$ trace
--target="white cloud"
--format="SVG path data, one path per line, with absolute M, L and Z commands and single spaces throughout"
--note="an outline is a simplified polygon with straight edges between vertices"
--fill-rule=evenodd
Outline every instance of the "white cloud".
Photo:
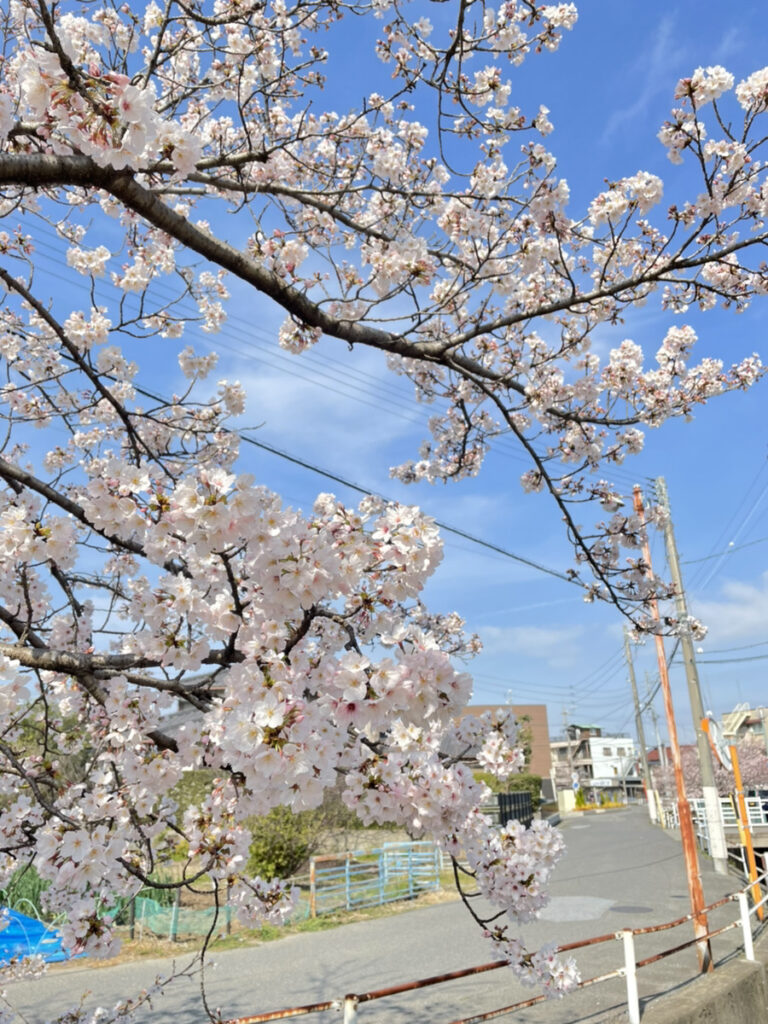
M 402 405 L 390 403 L 385 393 L 379 399 L 376 394 L 357 389 L 340 373 L 337 381 L 312 377 L 312 368 L 297 357 L 295 374 L 267 369 L 263 372 L 239 373 L 248 396 L 247 411 L 240 421 L 263 426 L 262 436 L 264 441 L 322 462 L 323 466 L 355 477 L 359 467 L 375 466 L 377 475 L 385 476 L 389 457 L 385 449 L 394 441 L 405 440 L 398 453 L 403 458 L 414 456 L 425 429 L 416 421 L 420 411 L 414 401 L 410 411 Z
M 719 600 L 697 600 L 692 606 L 693 613 L 705 623 L 709 631 L 704 649 L 728 641 L 737 640 L 747 642 L 765 640 L 768 627 L 768 572 L 764 572 L 757 583 L 732 580 L 724 583 L 721 590 L 722 596 Z
M 582 598 L 578 596 L 574 597 L 568 597 L 522 604 L 518 604 L 513 606 L 495 609 L 491 614 L 496 615 L 507 615 L 519 612 L 527 612 L 533 609 L 548 608 L 557 605 L 567 605 L 583 607 L 584 603 Z M 619 636 L 621 635 L 621 626 L 619 626 L 617 631 Z
M 478 631 L 483 642 L 485 654 L 491 656 L 513 655 L 540 660 L 552 667 L 560 669 L 573 668 L 574 664 L 579 664 L 583 657 L 581 640 L 585 630 L 580 626 L 551 627 L 533 626 L 511 626 L 507 627 L 481 626 Z
M 744 50 L 745 46 L 744 35 L 740 27 L 732 26 L 724 34 L 721 41 L 714 54 L 714 63 L 726 62 L 732 57 Z
M 674 17 L 668 16 L 661 18 L 650 50 L 642 53 L 624 72 L 632 75 L 632 92 L 636 98 L 630 105 L 615 111 L 607 122 L 601 140 L 605 144 L 614 140 L 616 132 L 634 124 L 648 108 L 652 99 L 661 92 L 670 88 L 669 69 L 681 55 L 680 32 L 676 33 Z

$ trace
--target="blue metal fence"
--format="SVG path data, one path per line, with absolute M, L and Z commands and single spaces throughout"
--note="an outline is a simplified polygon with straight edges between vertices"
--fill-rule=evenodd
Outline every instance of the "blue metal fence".
M 386 843 L 379 849 L 316 857 L 310 861 L 309 890 L 309 916 L 383 904 L 413 897 L 421 893 L 439 888 L 441 860 L 439 850 L 432 842 Z
M 310 859 L 310 874 L 292 878 L 300 893 L 296 907 L 288 919 L 294 921 L 329 913 L 379 905 L 413 898 L 422 893 L 440 889 L 441 853 L 433 842 L 384 843 L 380 848 L 319 856 Z M 204 934 L 211 928 L 216 911 L 212 908 L 195 910 L 179 906 L 178 901 L 172 906 L 162 906 L 152 898 L 140 895 L 135 902 L 135 924 L 141 937 L 145 930 L 172 940 L 184 936 Z M 229 928 L 231 907 L 225 906 L 218 911 L 222 931 Z

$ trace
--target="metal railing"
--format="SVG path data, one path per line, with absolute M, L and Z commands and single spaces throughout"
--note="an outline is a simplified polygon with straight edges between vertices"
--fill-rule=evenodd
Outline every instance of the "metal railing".
M 722 927 L 638 960 L 635 945 L 635 937 L 670 930 L 691 921 L 692 913 L 665 923 L 637 928 L 627 928 L 588 939 L 561 945 L 557 949 L 558 953 L 572 952 L 578 949 L 614 941 L 622 943 L 623 961 L 612 970 L 581 981 L 577 986 L 580 990 L 611 979 L 621 978 L 625 980 L 629 1024 L 640 1024 L 640 1004 L 636 973 L 641 969 L 696 945 L 707 946 L 710 940 L 733 929 L 741 928 L 744 953 L 747 960 L 755 960 L 751 916 L 768 901 L 768 895 L 750 907 L 748 892 L 753 888 L 751 884 L 703 908 L 705 915 L 729 904 L 738 904 L 738 913 L 735 919 Z M 258 1024 L 331 1010 L 343 1011 L 343 1024 L 357 1024 L 358 1007 L 372 1001 L 477 975 L 509 966 L 503 960 L 359 994 L 353 993 L 338 999 L 233 1019 L 224 1024 Z M 545 993 L 523 1001 L 449 1022 L 452 1024 L 478 1024 L 532 1006 L 549 998 Z M 765 887 L 767 875 L 763 874 L 757 882 Z
M 750 826 L 768 826 L 768 801 L 757 797 L 749 797 L 745 799 L 748 816 L 748 822 Z M 721 819 L 725 827 L 738 828 L 738 820 L 733 802 L 730 797 L 720 797 Z M 689 802 L 694 822 L 700 827 L 702 834 L 706 835 L 707 822 L 705 804 L 703 798 L 691 798 Z M 676 805 L 664 805 L 665 827 L 678 827 L 679 823 Z
M 424 841 L 403 843 L 388 843 L 375 850 L 318 856 L 311 859 L 308 880 L 308 913 L 310 917 L 341 910 L 357 909 L 412 898 L 418 894 L 440 888 L 441 855 L 435 843 Z

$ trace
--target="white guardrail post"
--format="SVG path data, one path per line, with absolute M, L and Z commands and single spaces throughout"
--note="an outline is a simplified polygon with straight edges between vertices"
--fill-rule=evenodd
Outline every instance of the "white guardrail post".
M 626 981 L 628 1013 L 630 1024 L 640 1024 L 640 1011 L 637 981 L 634 937 L 631 930 L 623 930 L 620 934 L 623 940 L 625 964 L 624 972 Z
M 357 1020 L 357 999 L 356 995 L 346 996 L 344 1001 L 343 1024 L 356 1024 Z
M 740 891 L 737 895 L 739 904 L 744 945 L 745 957 L 747 960 L 754 961 L 754 954 L 749 905 L 747 895 L 744 891 Z

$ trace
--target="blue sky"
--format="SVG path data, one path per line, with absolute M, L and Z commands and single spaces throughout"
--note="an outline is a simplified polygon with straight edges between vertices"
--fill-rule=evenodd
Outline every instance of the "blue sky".
M 234 296 L 231 319 L 220 336 L 184 339 L 221 352 L 218 377 L 239 378 L 249 392 L 249 406 L 238 425 L 259 427 L 253 437 L 376 492 L 421 505 L 431 516 L 560 573 L 571 564 L 571 554 L 556 508 L 545 496 L 524 496 L 518 479 L 529 463 L 508 439 L 498 444 L 478 478 L 446 485 L 405 487 L 389 478 L 389 467 L 415 457 L 430 410 L 415 404 L 409 383 L 390 374 L 376 352 L 354 351 L 329 338 L 299 358 L 279 350 L 275 337 L 284 314 L 265 299 L 229 281 Z M 689 2 L 660 5 L 632 0 L 610 4 L 584 2 L 578 23 L 557 54 L 532 58 L 513 76 L 513 101 L 531 113 L 546 104 L 556 129 L 547 141 L 572 189 L 571 215 L 580 216 L 605 181 L 647 169 L 665 178 L 665 204 L 697 191 L 684 170 L 672 167 L 655 135 L 670 109 L 676 81 L 700 65 L 722 63 L 740 79 L 765 64 L 768 34 L 762 3 L 741 3 L 736 22 L 726 6 Z M 747 394 L 727 395 L 697 412 L 692 423 L 673 422 L 648 434 L 646 450 L 613 477 L 625 489 L 663 474 L 667 481 L 691 610 L 710 626 L 699 665 L 705 704 L 719 714 L 741 701 L 768 704 L 768 485 L 766 409 L 768 382 Z M 568 720 L 599 724 L 607 732 L 635 731 L 623 651 L 622 622 L 612 607 L 584 604 L 578 587 L 446 533 L 444 562 L 424 595 L 433 610 L 457 610 L 484 642 L 484 652 L 472 662 L 476 702 L 547 703 L 552 735 Z M 700 335 L 700 355 L 720 356 L 728 363 L 765 348 L 768 301 L 740 315 L 717 311 L 688 318 Z M 308 509 L 318 491 L 330 490 L 349 503 L 357 501 L 355 492 L 263 450 L 244 446 L 242 466 L 293 504 Z M 374 63 L 357 21 L 327 40 L 331 52 L 329 106 L 342 111 L 379 85 L 363 78 Z M 606 350 L 629 337 L 653 352 L 674 319 L 649 304 L 616 328 L 601 328 L 600 343 Z M 150 386 L 183 387 L 174 377 L 176 342 L 160 353 L 155 344 L 141 379 Z M 681 669 L 676 661 L 671 672 L 682 739 L 693 735 Z M 640 691 L 656 677 L 655 655 L 650 642 L 635 652 Z M 655 568 L 664 571 L 663 541 L 653 539 Z M 45 268 L 56 277 L 50 259 L 60 248 L 51 240 Z M 342 60 L 334 63 L 334 43 L 339 43 Z M 332 85 L 341 71 L 345 87 Z

